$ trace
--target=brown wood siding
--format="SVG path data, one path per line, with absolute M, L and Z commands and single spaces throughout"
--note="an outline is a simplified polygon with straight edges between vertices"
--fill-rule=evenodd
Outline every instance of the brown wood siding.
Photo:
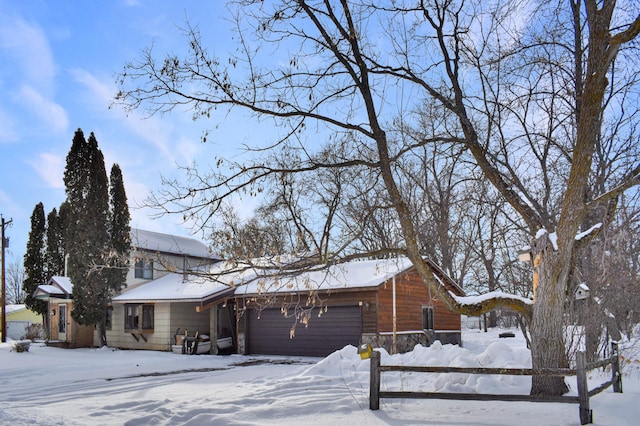
M 461 326 L 460 315 L 452 312 L 441 302 L 435 299 L 431 302 L 428 288 L 413 268 L 396 276 L 396 328 L 397 332 L 422 330 L 422 306 L 434 306 L 434 330 L 446 330 L 459 331 Z M 392 281 L 390 280 L 377 287 L 369 288 L 339 290 L 320 294 L 320 298 L 331 310 L 331 306 L 350 306 L 357 305 L 362 307 L 362 333 L 369 334 L 393 331 L 393 306 Z M 271 300 L 268 307 L 279 308 L 285 303 L 290 303 L 300 300 L 304 307 L 305 296 L 291 295 L 283 296 L 279 295 Z M 238 323 L 238 333 L 245 333 L 245 319 L 240 319 Z M 245 305 L 241 296 L 237 304 L 239 311 Z M 313 321 L 317 318 L 312 318 L 309 327 L 313 327 Z M 246 306 L 251 309 L 252 304 L 247 302 Z M 265 300 L 257 302 L 264 304 Z M 247 297 L 247 301 L 252 297 Z
M 461 330 L 461 317 L 460 315 L 449 310 L 440 300 L 435 299 L 433 300 L 434 314 L 434 329 L 437 331 L 441 331 L 445 330 L 450 331 L 457 331 Z
M 73 307 L 73 303 L 71 299 L 63 299 L 51 298 L 49 302 L 49 308 L 55 310 L 55 315 L 50 315 L 50 340 L 59 340 L 60 338 L 58 325 L 61 320 L 67 321 L 65 337 L 65 342 L 69 344 L 69 347 L 92 347 L 95 327 L 93 326 L 84 326 L 79 324 L 72 318 L 71 313 Z M 60 303 L 66 305 L 66 319 L 60 319 L 59 308 Z
M 422 330 L 422 307 L 429 304 L 429 297 L 426 285 L 418 277 L 408 273 L 403 273 L 396 276 L 396 330 L 401 331 Z M 393 281 L 389 280 L 379 287 L 379 332 L 389 332 L 393 331 Z
M 460 315 L 449 310 L 443 303 L 436 299 L 431 300 L 428 288 L 413 268 L 396 276 L 396 331 L 403 331 L 422 330 L 422 306 L 434 306 L 434 329 L 439 330 L 460 330 Z M 378 308 L 379 332 L 393 332 L 393 285 L 391 280 L 380 286 L 378 295 L 379 301 Z

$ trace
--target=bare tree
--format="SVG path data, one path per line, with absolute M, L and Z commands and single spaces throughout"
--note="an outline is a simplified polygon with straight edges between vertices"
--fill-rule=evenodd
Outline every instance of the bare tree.
M 22 284 L 25 278 L 24 270 L 20 262 L 15 261 L 8 265 L 6 271 L 6 295 L 8 304 L 23 304 L 25 300 L 26 296 L 22 288 Z
M 243 221 L 233 206 L 227 206 L 221 209 L 217 223 L 211 233 L 211 238 L 216 253 L 225 258 L 247 262 L 255 258 L 274 256 L 288 253 L 286 242 L 286 231 L 283 226 L 273 215 L 269 215 L 265 210 L 259 211 L 253 216 Z
M 438 262 L 441 267 L 462 286 L 469 268 L 472 256 L 471 249 L 473 231 L 471 213 L 473 209 L 467 201 L 467 192 L 480 175 L 473 176 L 464 157 L 464 151 L 453 145 L 441 144 L 424 145 L 414 152 L 416 165 L 411 161 L 403 170 L 406 175 L 404 197 L 412 203 L 411 207 L 418 232 L 418 241 L 425 255 Z
M 601 208 L 613 215 L 619 194 L 638 184 L 639 164 L 632 165 L 621 177 L 596 193 L 588 192 L 594 152 L 603 132 L 602 121 L 606 114 L 626 113 L 605 102 L 608 88 L 627 83 L 639 65 L 632 58 L 618 55 L 638 37 L 640 22 L 637 7 L 616 10 L 614 0 L 531 4 L 529 11 L 517 9 L 521 3 L 505 1 L 479 5 L 457 1 L 397 1 L 374 5 L 367 2 L 286 0 L 263 3 L 248 0 L 233 2 L 241 54 L 220 60 L 207 50 L 196 27 L 186 26 L 189 53 L 183 58 L 170 54 L 157 61 L 150 48 L 135 62 L 127 64 L 117 80 L 120 90 L 115 100 L 130 108 L 146 108 L 150 114 L 165 113 L 186 104 L 196 117 L 209 117 L 219 108 L 241 108 L 261 117 L 271 117 L 287 130 L 284 136 L 260 152 L 304 152 L 289 164 L 271 164 L 258 155 L 204 180 L 195 172 L 187 182 L 176 182 L 159 195 L 159 206 L 167 211 L 199 216 L 205 221 L 217 213 L 221 202 L 240 191 L 260 191 L 275 178 L 285 179 L 314 170 L 332 170 L 365 167 L 379 178 L 403 239 L 393 251 L 406 255 L 436 296 L 458 313 L 479 314 L 503 306 L 530 317 L 533 368 L 566 366 L 562 321 L 577 252 L 600 228 L 594 228 L 591 237 L 576 239 L 590 209 Z M 453 297 L 438 284 L 423 259 L 411 203 L 405 196 L 397 169 L 400 159 L 428 144 L 454 144 L 464 149 L 493 187 L 526 225 L 530 234 L 538 279 L 535 304 L 517 297 L 494 297 L 471 303 Z M 401 136 L 426 100 L 432 101 L 439 113 L 423 139 L 412 143 Z M 338 142 L 347 145 L 345 158 L 328 161 L 306 138 L 325 135 L 328 147 Z M 562 378 L 534 377 L 531 393 L 556 395 L 567 391 Z M 273 46 L 286 47 L 287 61 L 270 62 L 268 54 Z M 344 255 L 344 251 L 327 249 L 320 258 L 327 263 Z M 615 59 L 625 60 L 625 76 L 612 74 Z

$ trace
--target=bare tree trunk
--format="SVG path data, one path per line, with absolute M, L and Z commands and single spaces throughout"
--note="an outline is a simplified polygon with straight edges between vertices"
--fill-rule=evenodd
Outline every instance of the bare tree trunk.
M 106 337 L 106 325 L 103 321 L 97 324 L 96 325 L 96 330 L 98 339 L 97 343 L 98 347 L 102 347 L 106 345 L 107 344 Z
M 557 273 L 562 269 L 562 256 L 549 247 L 542 252 L 543 258 L 538 267 L 538 283 L 530 330 L 532 344 L 531 346 L 532 368 L 559 368 L 568 367 L 565 348 L 564 323 L 564 308 L 567 274 Z M 563 377 L 541 376 L 532 376 L 531 395 L 561 395 L 567 392 L 568 388 Z M 538 245 L 547 246 L 548 240 L 546 235 L 537 241 Z

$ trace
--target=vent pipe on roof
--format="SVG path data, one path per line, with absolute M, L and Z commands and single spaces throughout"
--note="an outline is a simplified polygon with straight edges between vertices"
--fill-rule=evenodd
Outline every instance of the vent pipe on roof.
M 183 283 L 187 281 L 188 279 L 187 267 L 188 267 L 187 257 L 185 255 L 183 258 L 183 268 L 182 266 L 183 274 Z

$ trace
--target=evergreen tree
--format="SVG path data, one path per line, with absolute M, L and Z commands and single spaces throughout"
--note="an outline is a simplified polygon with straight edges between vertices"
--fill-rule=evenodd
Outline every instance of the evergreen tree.
M 65 271 L 65 256 L 63 232 L 64 232 L 63 218 L 54 207 L 51 212 L 47 215 L 46 238 L 45 261 L 47 276 L 47 280 L 54 276 L 64 275 Z
M 36 312 L 43 315 L 46 321 L 48 317 L 47 314 L 48 307 L 45 301 L 34 299 L 33 294 L 37 287 L 42 284 L 46 284 L 46 275 L 44 255 L 45 221 L 44 207 L 41 201 L 35 207 L 31 217 L 31 229 L 24 258 L 24 270 L 25 278 L 22 284 L 23 290 L 26 296 L 25 301 L 27 307 Z
M 107 283 L 107 274 L 103 268 L 110 243 L 108 231 L 109 203 L 108 182 L 102 153 L 98 147 L 98 143 L 93 133 L 86 142 L 82 130 L 78 129 L 74 136 L 71 149 L 68 155 L 64 179 L 66 187 L 69 220 L 67 225 L 66 240 L 66 250 L 68 254 L 68 275 L 74 285 L 74 304 L 71 316 L 81 325 L 97 325 L 100 345 L 104 344 L 104 333 L 109 293 Z
M 123 288 L 126 284 L 126 280 L 129 255 L 131 245 L 130 226 L 130 217 L 121 169 L 118 164 L 114 164 L 111 169 L 110 178 L 110 224 L 109 231 L 112 251 L 108 287 L 113 292 L 117 292 Z

